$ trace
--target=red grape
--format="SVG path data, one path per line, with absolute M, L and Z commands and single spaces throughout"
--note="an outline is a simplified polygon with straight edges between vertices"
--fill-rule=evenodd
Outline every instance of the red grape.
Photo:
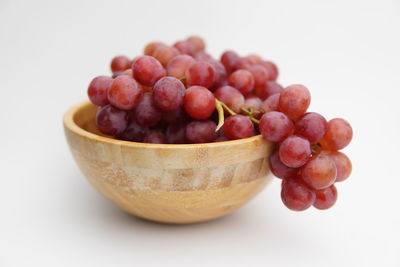
M 167 69 L 167 74 L 168 76 L 172 76 L 180 80 L 181 80 L 185 79 L 185 75 L 186 71 L 195 61 L 191 56 L 187 55 L 178 55 L 173 58 L 172 58 L 168 64 Z
M 215 142 L 222 142 L 229 141 L 229 139 L 225 136 L 221 136 L 217 137 L 214 141 Z
M 216 79 L 216 71 L 214 67 L 214 66 L 207 62 L 201 61 L 193 63 L 188 69 L 187 69 L 185 74 L 187 81 L 187 85 L 190 86 L 196 85 L 203 86 L 207 88 L 210 88 L 214 83 Z
M 133 73 L 132 69 L 128 69 L 124 71 L 119 75 L 125 75 L 131 78 L 133 78 Z
M 187 42 L 189 42 L 192 47 L 192 49 L 196 52 L 204 51 L 205 49 L 205 43 L 203 39 L 197 36 L 192 36 L 188 38 L 187 37 Z
M 279 72 L 277 67 L 273 62 L 267 61 L 262 61 L 258 63 L 258 64 L 263 66 L 270 74 L 271 80 L 275 81 L 277 79 L 278 75 Z
M 153 87 L 153 99 L 156 106 L 163 111 L 172 111 L 177 109 L 182 106 L 183 100 L 185 93 L 185 87 L 181 81 L 173 77 L 164 77 L 159 80 Z
M 252 54 L 245 57 L 249 60 L 251 60 L 249 61 L 253 64 L 259 63 L 263 61 L 261 57 L 257 55 L 253 54 Z
M 301 85 L 292 85 L 283 89 L 281 93 L 280 92 L 279 110 L 287 115 L 290 119 L 295 120 L 299 119 L 306 111 L 310 104 L 311 98 L 310 92 L 305 86 Z
M 249 118 L 243 115 L 237 115 L 229 116 L 225 121 L 223 127 L 224 135 L 231 140 L 246 138 L 250 137 L 254 135 L 254 128 L 253 124 Z
M 222 86 L 227 85 L 227 78 L 228 78 L 226 70 L 224 66 L 219 62 L 214 60 L 215 61 L 210 62 L 214 67 L 216 71 L 216 78 L 214 83 L 211 89 L 214 90 L 221 87 Z
M 247 57 L 240 57 L 238 61 L 238 66 L 237 64 L 238 69 L 246 69 L 250 68 L 254 64 L 252 59 Z
M 125 56 L 117 56 L 116 58 L 115 56 L 111 62 L 111 70 L 113 73 L 116 72 L 123 71 L 130 68 L 131 66 L 131 62 L 129 58 Z
M 271 75 L 262 65 L 257 64 L 249 67 L 248 70 L 250 71 L 254 78 L 255 83 L 254 84 L 255 88 L 262 88 L 264 87 L 266 82 L 273 79 L 272 78 Z
M 166 144 L 167 143 L 167 139 L 166 137 L 163 133 L 156 131 L 150 131 L 152 132 L 148 132 L 145 136 L 143 142 L 146 143 L 162 144 Z
M 157 124 L 161 119 L 162 114 L 161 112 L 156 106 L 150 93 L 145 93 L 143 96 L 142 100 L 140 102 L 136 107 L 134 112 L 137 122 L 141 124 L 142 125 L 149 126 L 153 126 Z
M 186 126 L 186 136 L 187 140 L 191 143 L 206 143 L 213 142 L 217 137 L 217 133 L 215 132 L 216 128 L 216 123 L 210 120 L 195 120 L 191 122 Z
M 308 209 L 314 203 L 316 198 L 315 193 L 311 190 L 298 179 L 294 178 L 289 178 L 282 180 L 281 198 L 286 207 L 292 210 L 297 211 L 302 211 Z
M 321 154 L 313 155 L 310 160 L 302 167 L 301 172 L 301 176 L 304 181 L 311 187 L 318 190 L 328 187 L 335 182 L 337 172 L 335 164 L 333 160 L 327 155 Z
M 229 84 L 237 89 L 243 94 L 247 94 L 251 92 L 253 90 L 254 86 L 254 78 L 252 74 L 249 71 L 240 69 L 241 70 L 237 70 L 229 76 L 228 80 Z
M 278 110 L 280 95 L 279 93 L 272 95 L 267 98 L 262 104 L 260 109 L 266 113 L 267 113 L 271 111 L 276 111 Z
M 237 65 L 238 67 L 239 58 L 240 58 L 235 52 L 231 51 L 227 51 L 223 53 L 220 60 L 226 69 L 228 74 L 230 74 L 237 70 L 238 69 Z
M 155 50 L 158 48 L 162 46 L 167 46 L 164 43 L 160 42 L 153 42 L 146 45 L 146 46 L 144 50 L 144 55 L 152 56 Z
M 97 112 L 96 117 L 96 124 L 99 130 L 104 134 L 112 136 L 117 135 L 121 133 L 126 129 L 128 122 L 128 116 L 126 111 L 120 110 L 110 105 L 102 106 Z
M 89 98 L 92 103 L 98 106 L 103 106 L 109 104 L 109 101 L 107 95 L 108 88 L 109 88 L 113 80 L 111 77 L 105 76 L 98 76 L 93 79 L 89 85 L 87 93 L 88 93 Z
M 273 152 L 269 157 L 269 165 L 272 172 L 275 176 L 282 179 L 286 178 L 295 177 L 299 169 L 287 167 L 281 160 L 280 160 L 278 151 Z
M 259 125 L 261 133 L 265 139 L 274 142 L 281 142 L 287 138 L 288 136 L 292 134 L 294 126 L 292 121 L 284 114 L 280 112 L 272 111 L 264 114 L 261 118 Z
M 142 56 L 137 59 L 132 66 L 133 75 L 136 80 L 143 85 L 148 86 L 152 86 L 160 79 L 166 75 L 166 71 L 158 60 L 151 56 Z
M 293 168 L 297 168 L 302 166 L 307 163 L 310 158 L 311 154 L 311 147 L 309 141 L 301 137 L 293 135 L 285 139 L 280 146 L 279 151 L 279 155 L 282 162 L 287 166 Z
M 350 160 L 344 153 L 337 151 L 322 151 L 321 154 L 325 154 L 329 156 L 333 161 L 335 164 L 337 171 L 336 179 L 335 182 L 340 182 L 345 180 L 350 176 L 352 169 L 352 164 Z
M 229 86 L 225 86 L 218 88 L 214 93 L 215 97 L 224 103 L 231 109 L 235 112 L 238 113 L 240 112 L 240 108 L 244 105 L 245 101 L 244 97 L 243 96 L 238 90 L 233 87 Z M 228 114 L 227 110 L 226 112 L 225 110 L 226 114 Z
M 327 130 L 325 135 L 320 142 L 324 150 L 338 150 L 342 149 L 348 145 L 352 139 L 353 133 L 352 129 L 349 123 L 343 119 L 336 118 L 329 121 Z
M 181 123 L 187 120 L 189 120 L 188 119 L 187 115 L 183 109 L 184 108 L 179 108 L 175 110 L 168 112 L 163 112 L 162 116 L 162 120 L 164 123 L 171 124 Z
M 138 142 L 142 142 L 144 137 L 148 130 L 146 126 L 141 125 L 133 118 L 131 118 L 129 123 L 126 129 L 115 137 L 121 140 L 131 141 Z
M 315 208 L 322 210 L 328 209 L 334 205 L 337 199 L 337 191 L 335 186 L 331 185 L 330 187 L 324 189 L 318 190 L 315 191 L 316 197 L 314 204 L 313 204 Z
M 307 113 L 300 118 L 295 124 L 295 134 L 299 136 L 303 137 L 307 139 L 312 143 L 319 141 L 325 134 L 327 129 L 327 122 L 325 118 L 319 114 L 314 112 L 309 112 L 311 113 Z
M 108 90 L 108 100 L 113 106 L 123 110 L 129 110 L 135 107 L 140 101 L 144 92 L 142 90 L 134 79 L 124 75 L 121 75 L 114 79 L 110 86 Z
M 213 63 L 211 62 L 215 61 L 213 57 L 209 54 L 203 51 L 199 51 L 201 52 L 197 52 L 194 57 L 197 61 L 204 61 L 209 63 Z
M 174 47 L 165 46 L 161 46 L 157 48 L 156 48 L 152 55 L 155 58 L 161 63 L 163 67 L 166 67 L 171 59 L 180 54 L 178 49 L 177 49 Z
M 281 92 L 283 88 L 277 83 L 273 81 L 268 81 L 266 82 L 260 86 L 255 88 L 255 94 L 263 100 L 267 99 L 268 97 Z
M 169 124 L 166 131 L 166 136 L 169 144 L 183 144 L 187 143 L 186 136 L 186 125 L 184 124 Z
M 215 100 L 214 96 L 207 88 L 200 86 L 192 86 L 186 90 L 184 98 L 184 103 L 183 101 L 185 111 L 187 112 L 189 116 L 195 119 L 206 119 L 211 116 L 211 115 L 215 109 Z
M 187 55 L 194 55 L 195 53 L 194 49 L 193 48 L 191 43 L 186 40 L 183 41 L 179 41 L 177 42 L 172 46 L 179 50 L 180 53 Z
M 250 109 L 254 111 L 256 111 L 261 110 L 261 106 L 263 102 L 259 97 L 251 95 L 251 96 L 246 97 L 244 105 L 243 104 L 244 108 L 245 108 L 249 110 Z

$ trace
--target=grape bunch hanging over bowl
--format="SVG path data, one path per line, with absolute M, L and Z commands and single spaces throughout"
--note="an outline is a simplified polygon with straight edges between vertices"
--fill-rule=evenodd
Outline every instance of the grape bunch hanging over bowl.
M 91 102 L 99 107 L 96 117 L 96 125 L 103 134 L 116 139 L 136 142 L 179 145 L 180 144 L 219 142 L 246 138 L 260 134 L 268 141 L 276 143 L 276 148 L 269 158 L 269 166 L 273 174 L 282 180 L 281 197 L 284 204 L 291 210 L 301 211 L 313 206 L 318 209 L 327 209 L 333 206 L 337 199 L 336 182 L 342 182 L 348 178 L 352 169 L 351 160 L 341 150 L 350 143 L 353 133 L 350 125 L 345 119 L 335 118 L 328 121 L 317 112 L 307 112 L 311 99 L 310 91 L 303 85 L 296 84 L 283 87 L 277 83 L 278 69 L 275 64 L 256 55 L 240 56 L 232 50 L 225 51 L 218 61 L 205 51 L 205 42 L 199 37 L 193 36 L 169 46 L 161 42 L 152 42 L 145 47 L 143 55 L 131 59 L 125 56 L 118 56 L 112 59 L 111 66 L 112 76 L 96 76 L 88 86 L 88 95 Z

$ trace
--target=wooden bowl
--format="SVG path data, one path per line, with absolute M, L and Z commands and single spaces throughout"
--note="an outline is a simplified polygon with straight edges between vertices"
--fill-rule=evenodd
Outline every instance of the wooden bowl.
M 271 179 L 267 158 L 271 152 L 272 144 L 266 141 L 260 136 L 232 141 L 214 143 L 174 145 L 164 144 L 147 144 L 117 140 L 101 135 L 95 125 L 95 116 L 97 107 L 87 101 L 70 109 L 64 116 L 64 127 L 67 140 L 71 151 L 78 165 L 91 184 L 102 194 L 123 210 L 142 218 L 165 223 L 192 223 L 210 220 L 227 214 L 241 207 L 256 195 Z

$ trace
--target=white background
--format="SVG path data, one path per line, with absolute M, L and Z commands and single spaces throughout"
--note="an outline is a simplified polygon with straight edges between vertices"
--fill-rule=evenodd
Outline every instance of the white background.
M 399 173 L 400 59 L 400 1 L 232 1 L 109 1 L 24 1 L 0 0 L 0 212 L 0 266 L 316 266 L 400 266 L 400 177 Z M 86 99 L 86 87 L 93 76 L 108 73 L 110 60 L 115 54 L 138 55 L 146 43 L 155 40 L 171 42 L 197 33 L 205 38 L 210 52 L 217 57 L 225 48 L 233 48 L 241 54 L 257 53 L 278 63 L 281 73 L 279 80 L 282 84 L 303 83 L 311 90 L 313 98 L 310 110 L 322 113 L 328 118 L 345 117 L 354 127 L 354 142 L 344 151 L 352 158 L 354 170 L 349 180 L 338 185 L 339 199 L 335 207 L 327 211 L 309 210 L 301 213 L 291 212 L 282 205 L 279 195 L 280 184 L 277 179 L 251 203 L 239 211 L 222 219 L 203 224 L 179 226 L 150 223 L 121 212 L 96 192 L 87 182 L 73 161 L 65 141 L 62 128 L 62 115 L 71 106 Z

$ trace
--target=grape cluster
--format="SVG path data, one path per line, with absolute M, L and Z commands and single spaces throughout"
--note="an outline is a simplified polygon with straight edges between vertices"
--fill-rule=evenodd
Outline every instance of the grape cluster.
M 193 36 L 169 46 L 161 42 L 152 42 L 145 47 L 144 54 L 133 59 L 123 56 L 118 56 L 112 59 L 111 66 L 112 76 L 95 76 L 88 88 L 88 95 L 91 102 L 99 107 L 96 117 L 96 125 L 103 134 L 122 140 L 147 143 L 176 144 L 219 142 L 245 138 L 260 134 L 267 140 L 276 143 L 276 148 L 269 158 L 270 169 L 275 176 L 282 179 L 281 199 L 289 209 L 298 211 L 306 209 L 312 205 L 318 209 L 326 209 L 332 206 L 338 197 L 334 183 L 347 179 L 351 172 L 352 165 L 348 157 L 339 151 L 348 145 L 352 138 L 352 129 L 348 122 L 339 118 L 328 121 L 318 113 L 307 112 L 311 98 L 309 90 L 303 85 L 291 85 L 284 88 L 276 82 L 278 75 L 278 70 L 275 64 L 256 55 L 240 56 L 232 51 L 225 51 L 218 61 L 205 51 L 205 42 L 199 37 Z

